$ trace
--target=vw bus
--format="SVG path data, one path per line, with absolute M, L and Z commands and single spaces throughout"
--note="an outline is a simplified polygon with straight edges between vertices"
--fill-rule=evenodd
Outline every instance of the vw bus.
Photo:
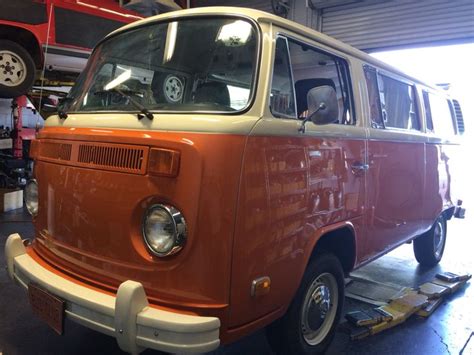
M 98 44 L 75 86 L 54 116 L 50 116 L 31 149 L 35 160 L 34 177 L 26 188 L 26 203 L 35 224 L 35 239 L 30 242 L 13 233 L 5 243 L 9 276 L 28 291 L 32 309 L 61 334 L 65 317 L 117 339 L 120 348 L 133 354 L 148 348 L 171 352 L 207 352 L 266 326 L 270 343 L 277 353 L 294 354 L 323 352 L 331 342 L 341 313 L 344 297 L 344 275 L 412 239 L 417 260 L 424 265 L 436 265 L 443 255 L 448 219 L 464 216 L 464 209 L 451 196 L 451 173 L 448 163 L 455 155 L 463 123 L 459 105 L 436 89 L 330 37 L 267 13 L 241 8 L 209 7 L 169 13 L 137 22 L 113 32 Z

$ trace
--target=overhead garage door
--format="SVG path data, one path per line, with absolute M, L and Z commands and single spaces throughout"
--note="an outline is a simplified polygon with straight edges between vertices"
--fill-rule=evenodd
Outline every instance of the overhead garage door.
M 459 42 L 474 42 L 474 0 L 458 0 L 456 1 L 398 1 L 376 2 L 371 1 L 366 4 L 362 2 L 330 8 L 323 9 L 322 32 L 341 40 L 358 48 L 368 51 L 378 49 L 405 46 L 418 46 Z

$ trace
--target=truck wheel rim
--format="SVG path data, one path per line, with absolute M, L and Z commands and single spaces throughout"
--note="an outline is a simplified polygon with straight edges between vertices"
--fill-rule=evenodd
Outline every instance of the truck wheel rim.
M 6 86 L 11 87 L 15 87 L 23 83 L 26 77 L 26 65 L 22 58 L 16 54 L 10 51 L 4 50 L 0 50 L 0 84 Z
M 164 89 L 166 97 L 169 102 L 176 103 L 180 102 L 182 98 L 184 90 L 184 86 L 182 81 L 177 77 L 173 75 L 169 75 L 165 80 L 164 85 Z
M 308 289 L 305 296 L 302 309 L 301 325 L 301 329 L 304 340 L 311 346 L 316 345 L 321 343 L 329 333 L 336 317 L 337 308 L 339 300 L 339 295 L 337 282 L 334 276 L 328 273 L 323 273 L 316 278 Z
M 435 256 L 438 260 L 440 258 L 443 250 L 444 245 L 445 237 L 444 225 L 443 225 L 442 221 L 437 221 L 434 230 L 434 248 Z

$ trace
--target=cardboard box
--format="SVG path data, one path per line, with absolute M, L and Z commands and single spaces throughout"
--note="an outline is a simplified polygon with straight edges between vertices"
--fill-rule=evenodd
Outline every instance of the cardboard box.
M 0 212 L 7 212 L 13 210 L 18 209 L 23 207 L 23 190 L 7 189 L 0 189 Z

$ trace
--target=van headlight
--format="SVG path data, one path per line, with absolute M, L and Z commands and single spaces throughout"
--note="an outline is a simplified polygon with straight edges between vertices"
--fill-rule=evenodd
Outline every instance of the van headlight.
M 34 179 L 30 179 L 32 180 L 29 180 L 25 187 L 25 204 L 28 211 L 32 216 L 36 216 L 38 213 L 38 185 L 36 180 Z
M 158 204 L 150 207 L 146 212 L 143 224 L 143 236 L 146 244 L 152 253 L 160 257 L 168 256 L 174 254 L 183 248 L 187 235 L 186 222 L 181 212 L 171 205 Z

